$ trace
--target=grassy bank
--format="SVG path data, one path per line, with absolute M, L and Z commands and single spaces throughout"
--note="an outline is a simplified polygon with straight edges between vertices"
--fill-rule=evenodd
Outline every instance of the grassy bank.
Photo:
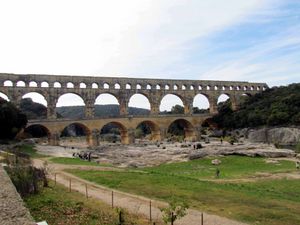
M 270 172 L 272 173 L 293 170 L 294 166 L 293 162 L 282 161 L 278 164 L 265 163 L 263 158 L 233 157 L 221 158 L 222 163 L 219 167 L 224 180 L 220 182 L 202 181 L 198 178 L 213 178 L 215 173 L 215 167 L 211 166 L 208 159 L 192 161 L 183 163 L 168 164 L 142 170 L 131 171 L 90 171 L 68 170 L 73 174 L 90 181 L 127 192 L 146 196 L 155 199 L 161 199 L 167 201 L 173 196 L 181 200 L 185 200 L 191 207 L 230 218 L 258 225 L 291 225 L 300 224 L 300 197 L 299 180 L 293 180 L 281 179 L 275 180 L 267 179 L 254 182 L 232 183 L 226 181 L 227 178 L 242 178 L 254 176 L 258 172 Z
M 77 192 L 70 192 L 64 187 L 60 185 L 53 187 L 53 183 L 50 183 L 52 187 L 43 189 L 39 194 L 28 196 L 25 200 L 26 205 L 29 209 L 31 214 L 36 221 L 46 220 L 49 224 L 86 225 L 84 224 L 95 225 L 118 225 L 118 215 L 116 209 L 112 209 L 108 205 L 92 199 L 86 199 L 85 196 Z M 141 225 L 148 224 L 148 221 L 136 215 L 132 215 L 125 212 L 124 219 L 126 225 Z

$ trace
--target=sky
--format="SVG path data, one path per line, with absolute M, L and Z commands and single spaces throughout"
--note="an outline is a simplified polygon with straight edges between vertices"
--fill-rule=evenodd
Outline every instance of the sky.
M 233 80 L 257 82 L 266 82 L 270 87 L 290 84 L 300 81 L 300 0 L 249 0 L 245 1 L 235 0 L 161 0 L 157 1 L 151 0 L 106 1 L 102 0 L 25 0 L 12 0 L 8 1 L 0 0 L 0 73 L 41 74 L 134 77 L 177 79 L 188 79 Z M 70 97 L 65 103 L 70 102 Z

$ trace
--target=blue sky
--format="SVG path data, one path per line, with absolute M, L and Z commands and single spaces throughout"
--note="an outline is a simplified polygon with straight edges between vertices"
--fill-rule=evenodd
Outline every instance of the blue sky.
M 270 86 L 284 85 L 300 81 L 300 0 L 250 0 L 246 1 L 234 0 L 223 1 L 219 0 L 162 0 L 158 1 L 150 0 L 109 1 L 93 0 L 60 0 L 44 1 L 34 0 L 22 1 L 14 0 L 8 1 L 0 0 L 0 72 L 84 75 L 188 79 L 233 80 L 260 82 L 265 82 Z

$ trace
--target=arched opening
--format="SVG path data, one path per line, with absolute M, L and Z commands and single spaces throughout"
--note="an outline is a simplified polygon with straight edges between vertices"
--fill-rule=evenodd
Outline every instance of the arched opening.
M 249 93 L 243 93 L 241 96 L 239 104 L 241 104 L 248 100 L 251 96 L 251 94 Z
M 178 90 L 178 85 L 175 84 L 173 87 L 174 90 Z
M 194 86 L 192 85 L 190 85 L 190 90 L 194 90 Z
M 35 92 L 31 92 L 22 96 L 22 99 L 20 105 L 20 110 L 24 113 L 25 113 L 28 119 L 43 119 L 47 117 L 47 101 L 44 96 L 39 93 Z
M 49 87 L 49 83 L 45 81 L 44 81 L 41 83 L 41 87 L 45 87 L 48 88 Z
M 214 90 L 218 90 L 218 86 L 214 86 Z
M 24 129 L 23 136 L 23 138 L 36 138 L 38 143 L 41 144 L 49 144 L 50 135 L 50 131 L 45 126 L 38 124 L 33 124 L 35 125 L 31 125 Z
M 209 108 L 210 106 L 208 98 L 204 95 L 202 94 L 198 94 L 194 97 L 193 102 L 193 114 L 196 114 L 209 113 Z
M 116 143 L 129 144 L 134 142 L 134 139 L 133 141 L 131 136 L 130 138 L 128 135 L 127 128 L 126 130 L 125 126 L 118 122 L 111 122 L 106 124 L 101 128 L 100 133 L 100 141 L 112 143 Z
M 92 83 L 92 88 L 94 89 L 98 89 L 99 85 L 96 83 Z
M 90 143 L 91 132 L 87 126 L 83 124 L 79 123 L 74 123 L 70 124 L 63 129 L 60 136 L 60 145 L 64 146 L 73 147 L 83 147 L 81 148 L 87 147 L 91 144 Z
M 24 81 L 18 81 L 16 84 L 17 87 L 25 87 L 26 86 Z
M 127 89 L 131 89 L 131 84 L 127 83 L 125 87 Z
M 58 98 L 58 100 L 56 105 L 56 109 L 57 115 L 59 118 L 64 118 L 77 119 L 84 118 L 85 114 L 85 104 L 83 99 L 77 94 L 71 93 L 67 93 L 62 95 Z
M 232 108 L 230 99 L 229 95 L 225 94 L 222 94 L 218 97 L 217 104 L 218 111 L 222 111 L 220 110 L 224 107 L 230 107 L 231 109 L 231 106 Z
M 201 85 L 199 85 L 198 88 L 198 90 L 202 90 L 203 89 Z
M 184 119 L 178 119 L 174 121 L 169 125 L 167 133 L 167 137 L 169 140 L 176 141 L 180 141 L 178 142 L 185 140 L 191 141 L 195 141 L 196 137 L 193 125 L 188 121 Z
M 32 81 L 29 82 L 29 87 L 37 87 L 38 86 L 37 83 L 38 82 Z
M 109 116 L 111 117 L 115 117 L 120 115 L 120 108 L 118 100 L 114 95 L 107 93 L 103 93 L 98 96 L 95 101 L 95 116 L 98 117 L 105 117 Z
M 182 85 L 182 90 L 186 90 L 186 85 Z
M 140 123 L 139 123 L 135 131 L 135 139 L 139 140 L 139 142 L 150 141 L 158 141 L 161 139 L 160 136 L 160 131 L 159 126 L 155 123 L 151 121 L 144 121 Z
M 82 82 L 79 84 L 79 88 L 86 88 L 86 84 Z
M 0 98 L 1 98 L 7 101 L 10 101 L 7 95 L 1 92 L 0 93 Z
M 57 82 L 54 82 L 54 86 L 53 84 L 54 88 L 61 88 L 61 83 Z
M 150 103 L 148 98 L 142 94 L 135 94 L 130 97 L 128 105 L 128 111 L 129 115 L 147 115 L 150 113 L 151 107 Z
M 120 84 L 118 83 L 117 82 L 114 86 L 115 89 L 120 89 Z
M 104 83 L 103 86 L 104 89 L 109 89 L 110 87 L 108 83 Z
M 160 113 L 163 114 L 184 114 L 184 107 L 183 102 L 180 97 L 176 96 L 178 95 L 170 94 L 166 94 L 162 99 L 160 105 Z
M 170 88 L 170 87 L 167 83 L 165 86 L 165 90 L 169 90 Z
M 9 80 L 7 80 L 3 82 L 3 86 L 8 87 L 12 87 L 13 86 L 13 82 Z
M 141 85 L 139 84 L 137 84 L 136 87 L 136 89 L 141 89 Z
M 158 83 L 156 86 L 157 91 L 158 90 L 162 89 L 161 88 L 161 87 Z
M 240 86 L 236 86 L 236 90 L 240 91 L 239 90 L 242 88 Z
M 208 84 L 206 87 L 206 90 L 210 90 L 211 88 Z
M 146 88 L 147 90 L 151 90 L 152 88 L 153 87 L 149 84 L 147 84 Z
M 72 82 L 68 82 L 67 84 L 67 88 L 74 88 L 74 84 Z

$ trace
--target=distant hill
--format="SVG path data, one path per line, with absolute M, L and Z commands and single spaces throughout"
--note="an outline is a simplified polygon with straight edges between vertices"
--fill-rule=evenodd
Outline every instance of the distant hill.
M 21 100 L 20 108 L 22 112 L 26 115 L 29 120 L 32 119 L 45 119 L 47 114 L 47 109 L 44 105 L 34 102 L 33 102 L 31 98 L 26 98 Z M 66 106 L 62 107 L 57 107 L 56 109 L 58 118 L 64 118 L 79 119 L 84 117 L 84 106 Z M 98 117 L 113 116 L 117 117 L 119 114 L 119 105 L 96 105 L 95 108 L 95 116 Z M 150 113 L 150 111 L 146 109 L 131 107 L 129 107 L 128 112 L 131 115 L 146 115 Z
M 248 98 L 241 104 L 240 109 L 236 111 L 232 111 L 230 101 L 218 105 L 219 109 L 219 114 L 213 117 L 213 121 L 223 128 L 243 128 L 248 127 L 271 126 L 294 125 L 300 125 L 300 83 L 292 84 L 288 86 L 274 87 L 267 90 L 261 93 L 255 95 Z

